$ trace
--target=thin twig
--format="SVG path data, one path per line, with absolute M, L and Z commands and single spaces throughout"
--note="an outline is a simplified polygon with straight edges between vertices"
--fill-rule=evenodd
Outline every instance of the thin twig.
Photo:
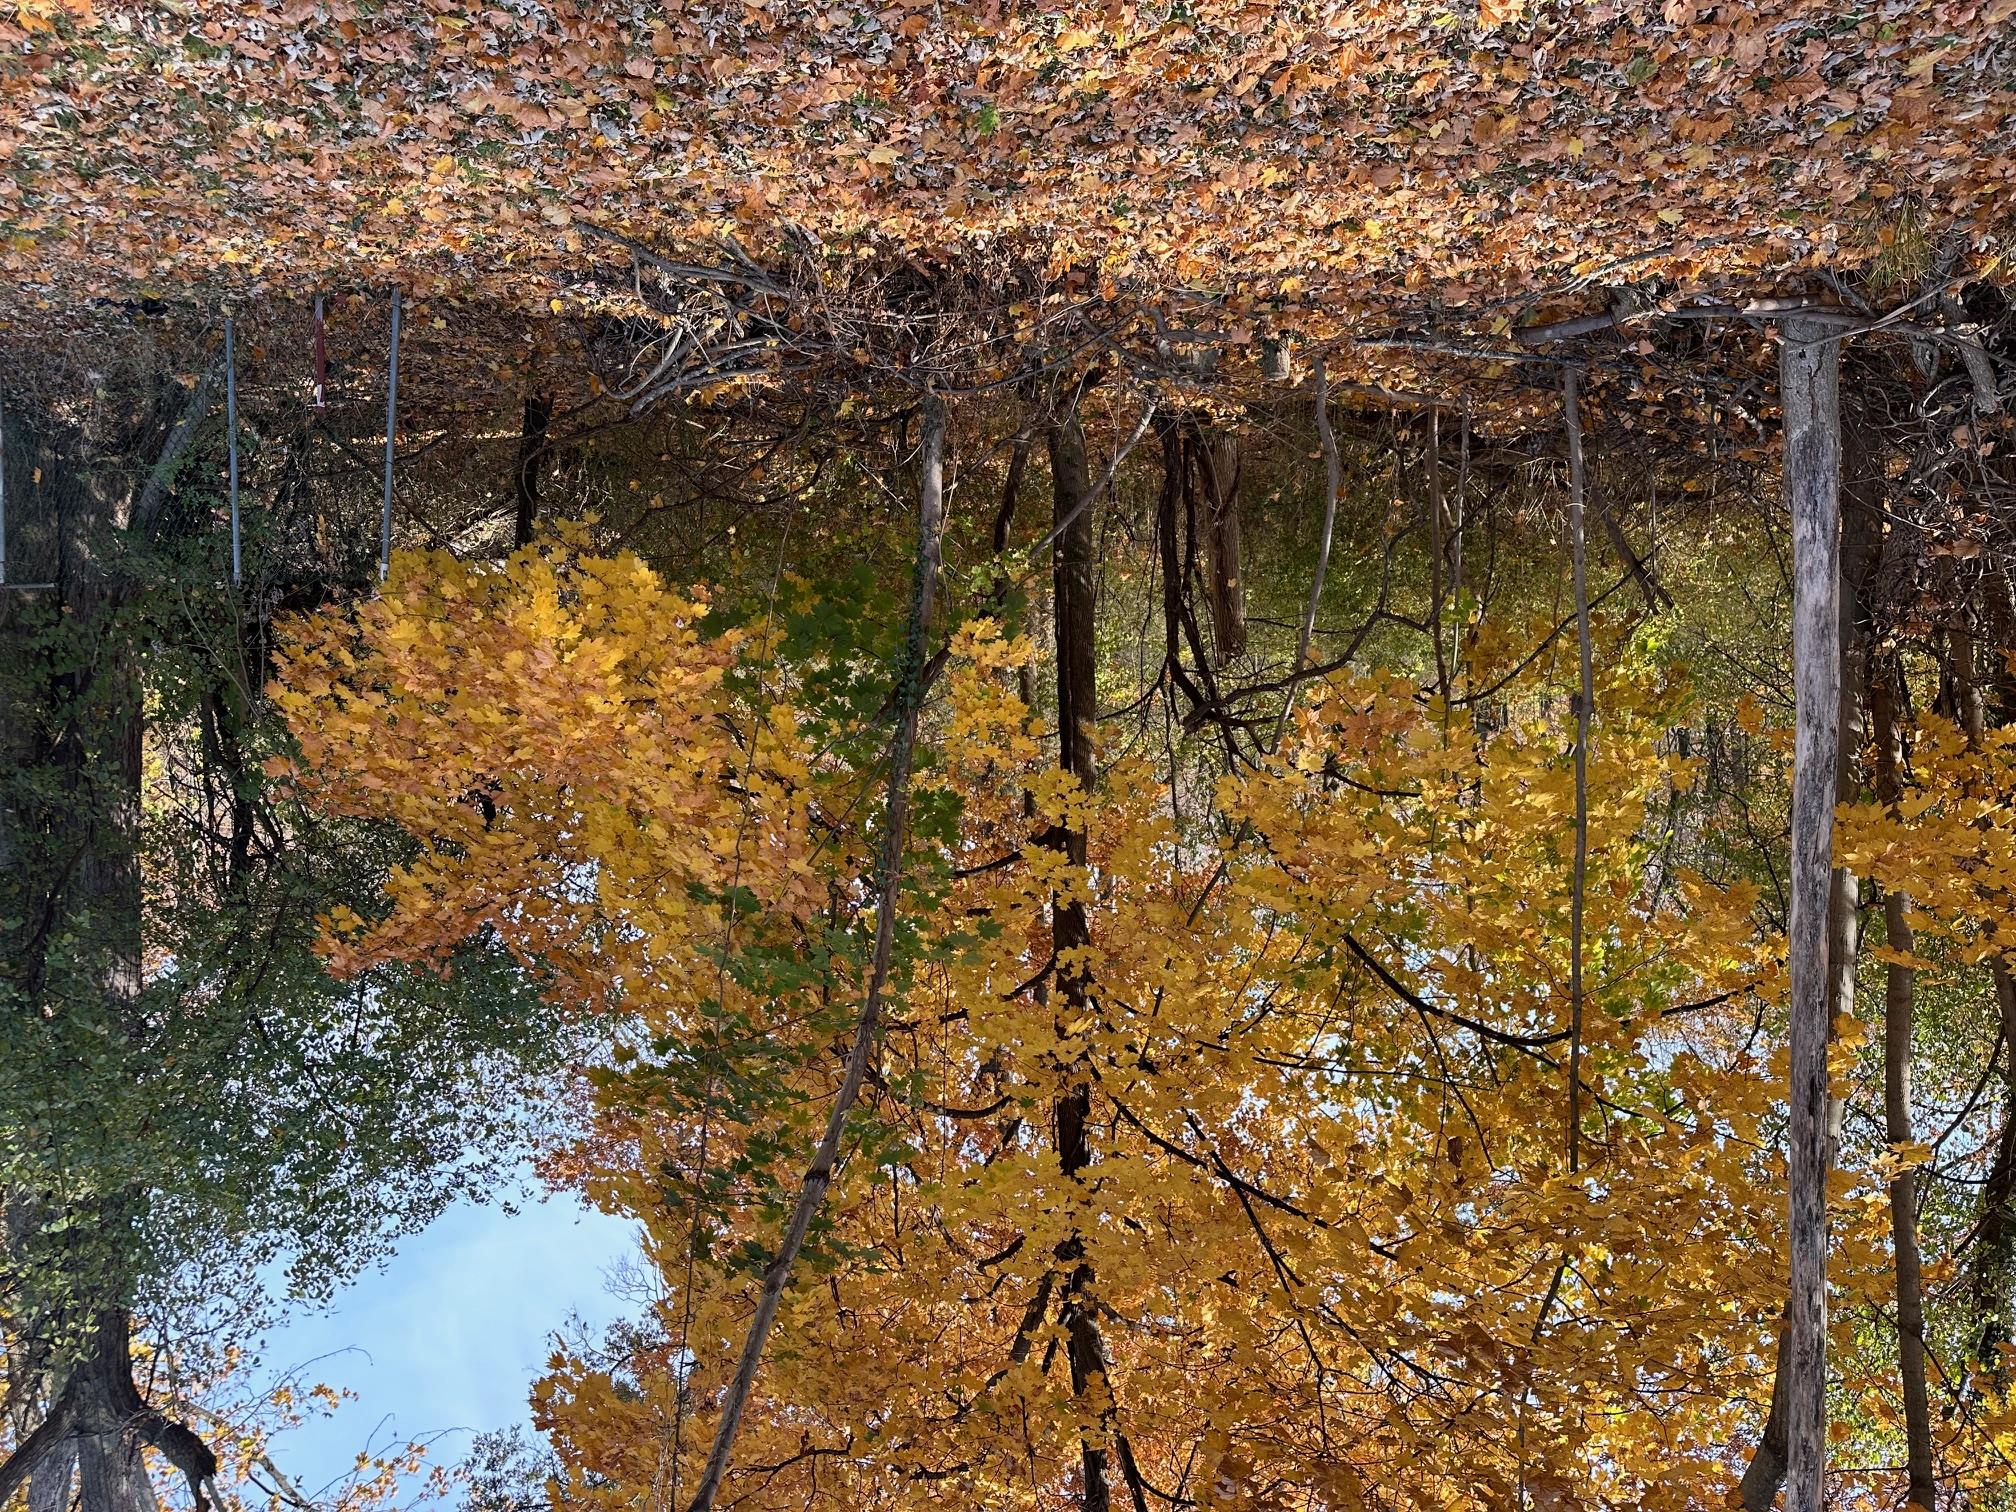
M 711 1512 L 770 1330 L 796 1258 L 833 1179 L 848 1114 L 857 1098 L 880 1034 L 883 999 L 890 970 L 910 799 L 909 784 L 920 714 L 923 652 L 929 632 L 942 537 L 945 413 L 934 395 L 924 405 L 918 545 L 911 612 L 900 678 L 898 726 L 892 745 L 873 955 L 864 1000 L 843 1078 L 775 1257 L 771 1260 L 738 1364 L 722 1399 L 722 1414 L 708 1462 L 688 1512 Z

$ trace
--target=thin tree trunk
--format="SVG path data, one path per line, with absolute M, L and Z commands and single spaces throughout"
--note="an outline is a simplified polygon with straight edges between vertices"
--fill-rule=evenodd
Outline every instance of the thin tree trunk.
M 1445 705 L 1452 694 L 1449 657 L 1445 653 L 1443 620 L 1445 599 L 1444 572 L 1446 566 L 1445 509 L 1441 476 L 1439 410 L 1431 409 L 1428 419 L 1429 439 L 1426 469 L 1430 554 L 1430 591 L 1429 622 L 1438 693 Z
M 1058 677 L 1060 764 L 1089 788 L 1096 774 L 1093 753 L 1093 728 L 1097 718 L 1094 619 L 1095 600 L 1093 511 L 1085 504 L 1091 488 L 1083 428 L 1074 410 L 1051 427 L 1047 439 L 1053 479 L 1053 574 Z M 1073 862 L 1083 864 L 1084 835 L 1075 831 Z
M 1579 379 L 1574 367 L 1563 370 L 1563 394 L 1570 474 L 1569 519 L 1572 581 L 1577 623 L 1579 676 L 1574 757 L 1574 829 L 1570 929 L 1570 1036 L 1568 1113 L 1566 1139 L 1568 1170 L 1579 1171 L 1583 1021 L 1583 970 L 1588 812 L 1587 758 L 1593 701 L 1593 655 L 1586 576 L 1585 471 L 1579 403 Z
M 1466 619 L 1462 607 L 1465 517 L 1470 471 L 1470 447 L 1469 416 L 1467 407 L 1462 416 L 1459 438 L 1457 482 L 1452 501 L 1449 599 L 1455 618 L 1451 640 L 1452 688 L 1462 675 Z
M 714 1504 L 775 1315 L 794 1263 L 834 1176 L 846 1123 L 879 1042 L 883 1000 L 890 969 L 910 802 L 909 786 L 923 694 L 923 677 L 942 537 L 945 416 L 941 403 L 932 395 L 924 401 L 918 542 L 911 609 L 896 697 L 897 729 L 892 745 L 872 959 L 864 999 L 848 1061 L 824 1131 L 763 1284 L 736 1369 L 722 1398 L 722 1413 L 706 1467 L 690 1505 L 690 1512 L 707 1512 Z
M 1972 1250 L 1970 1285 L 1970 1365 L 1981 1381 L 1999 1388 L 2007 1384 L 2000 1346 L 2011 1338 L 2016 1284 L 2016 978 L 2007 959 L 1998 955 L 1990 958 L 1991 980 L 1999 1018 L 2003 1054 L 2002 1123 L 1981 1198 L 1979 1224 Z M 2016 721 L 2016 673 L 2009 670 L 2007 658 L 2016 645 L 2016 599 L 1999 576 L 1988 579 L 1987 615 L 1995 654 L 1987 658 L 1995 691 L 1995 720 L 1999 728 Z M 1971 686 L 1954 690 L 1954 712 L 1973 741 L 1986 723 L 1985 691 Z M 1948 677 L 1960 661 L 1959 646 L 1948 640 Z M 1975 684 L 1972 662 L 1973 641 L 1969 634 L 1965 681 Z
M 1974 1370 L 1987 1382 L 1999 1387 L 2007 1379 L 1999 1348 L 2011 1338 L 2012 1281 L 2016 1281 L 2016 980 L 2005 961 L 1991 960 L 1991 978 L 2003 1038 L 2003 1119 L 1981 1198 L 1981 1213 L 1973 1247 L 1970 1299 L 1974 1316 L 1972 1350 Z
M 1783 1310 L 1775 1346 L 1772 1393 L 1763 1432 L 1739 1485 L 1739 1499 L 1746 1512 L 1771 1512 L 1787 1473 L 1788 1451 L 1787 1406 L 1790 1397 L 1787 1387 L 1790 1304 Z
M 1837 722 L 1837 758 L 1835 796 L 1837 805 L 1858 801 L 1862 795 L 1857 759 L 1867 733 L 1864 698 L 1868 677 L 1868 588 L 1874 579 L 1883 547 L 1881 482 L 1869 443 L 1869 432 L 1858 416 L 1851 416 L 1843 431 L 1843 447 L 1837 617 L 1840 667 Z M 1830 880 L 1828 936 L 1829 1034 L 1830 1044 L 1840 1022 L 1853 1016 L 1856 1004 L 1856 978 L 1862 929 L 1860 880 L 1847 866 L 1835 866 Z M 1830 1170 L 1836 1159 L 1846 1109 L 1844 1100 L 1830 1097 L 1827 1125 L 1827 1160 Z
M 1051 427 L 1048 438 L 1053 490 L 1053 570 L 1060 764 L 1088 793 L 1096 776 L 1091 726 L 1097 715 L 1092 511 L 1084 505 L 1091 489 L 1082 427 L 1074 408 Z M 1105 1351 L 1091 1307 L 1090 1288 L 1097 1277 L 1076 1231 L 1057 1247 L 1056 1258 L 1069 1268 L 1061 1304 L 1074 1397 L 1081 1399 L 1108 1375 Z M 1058 1098 L 1052 1111 L 1060 1171 L 1073 1182 L 1090 1163 L 1090 1082 L 1077 1079 Z M 1052 945 L 1059 959 L 1090 947 L 1089 923 L 1082 900 L 1052 900 Z M 1084 1512 L 1108 1512 L 1111 1501 L 1106 1448 L 1081 1439 Z M 1081 1019 L 1090 1009 L 1090 979 L 1082 967 L 1057 970 L 1057 983 L 1067 1014 Z M 1083 828 L 1053 828 L 1044 839 L 1080 870 L 1088 863 L 1087 836 Z
M 1674 600 L 1657 581 L 1647 560 L 1639 556 L 1624 533 L 1614 498 L 1606 495 L 1601 498 L 1597 515 L 1613 550 L 1643 595 L 1649 612 L 1654 614 L 1675 607 Z
M 521 429 L 514 472 L 514 546 L 522 548 L 531 542 L 539 515 L 541 479 L 546 465 L 546 446 L 553 405 L 552 396 L 542 393 L 528 393 L 523 399 Z
M 1786 1394 L 1788 1512 L 1821 1512 L 1825 1506 L 1828 1138 L 1830 1096 L 1827 1054 L 1832 997 L 1829 970 L 1829 896 L 1832 884 L 1831 843 L 1839 761 L 1840 647 L 1839 604 L 1839 496 L 1841 449 L 1838 389 L 1839 345 L 1824 325 L 1789 319 L 1782 327 L 1780 389 L 1785 418 L 1785 474 L 1793 537 L 1793 669 L 1796 727 L 1790 863 L 1790 1015 L 1788 1244 L 1790 1268 Z
M 1918 1184 L 1916 1168 L 1901 1170 L 1889 1185 L 1900 1375 L 1907 1434 L 1907 1504 L 1924 1512 L 1934 1512 L 1936 1475 L 1926 1377 L 1921 1259 L 1917 1234 Z M 1886 1138 L 1893 1147 L 1912 1143 L 1911 1075 L 1915 974 L 1909 964 L 1886 962 L 1884 1051 Z M 1894 665 L 1872 669 L 1869 679 L 1869 704 L 1875 728 L 1876 795 L 1895 816 L 1902 796 L 1897 680 L 1901 674 Z M 1890 951 L 1910 954 L 1914 947 L 1905 894 L 1893 889 L 1885 893 L 1885 944 Z
M 1202 643 L 1202 635 L 1188 601 L 1187 590 L 1194 571 L 1195 523 L 1194 492 L 1190 489 L 1184 427 L 1180 418 L 1171 418 L 1160 427 L 1163 450 L 1163 485 L 1158 503 L 1156 534 L 1161 567 L 1164 652 L 1161 674 L 1189 705 L 1183 720 L 1185 730 L 1201 729 L 1206 723 L 1214 724 L 1229 761 L 1235 758 L 1231 731 L 1224 718 L 1211 662 Z M 1184 664 L 1182 649 L 1187 643 L 1196 669 L 1194 677 Z
M 1222 667 L 1246 652 L 1247 630 L 1239 500 L 1241 465 L 1237 442 L 1229 435 L 1219 434 L 1199 423 L 1192 427 L 1192 437 L 1204 477 L 1207 499 L 1206 554 L 1215 661 Z

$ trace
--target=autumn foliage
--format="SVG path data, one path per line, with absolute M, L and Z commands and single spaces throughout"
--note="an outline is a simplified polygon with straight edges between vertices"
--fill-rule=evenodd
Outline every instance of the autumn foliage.
M 68 784 L 104 794 L 105 819 L 2 924 L 57 940 L 71 877 L 119 877 L 117 971 L 79 955 L 90 998 L 115 976 L 128 1049 L 204 1018 L 197 981 L 267 974 L 237 923 L 213 971 L 157 943 L 164 906 L 211 923 L 257 859 L 306 837 L 369 859 L 370 888 L 287 894 L 314 989 L 400 1017 L 439 987 L 565 1088 L 540 1173 L 640 1227 L 655 1294 L 637 1325 L 558 1349 L 533 1392 L 557 1509 L 712 1512 L 709 1444 L 729 1457 L 721 1507 L 1010 1512 L 1769 1507 L 1795 1396 L 1794 1507 L 2004 1506 L 2016 1453 L 2016 642 L 2007 257 L 2016 195 L 2016 1 L 1169 0 L 1165 3 L 409 0 L 0 0 L 0 367 L 15 557 L 0 632 L 69 627 L 18 707 L 55 732 L 94 685 L 117 705 L 117 740 L 50 734 L 32 814 L 62 837 Z M 136 1449 L 53 1354 L 12 1375 L 0 1501 L 30 1484 L 32 1435 Z M 194 890 L 145 852 L 176 781 L 197 793 L 223 891 Z M 885 552 L 913 459 L 928 499 L 915 572 L 950 608 L 901 629 Z M 171 731 L 154 666 L 198 618 L 230 626 L 198 709 Z M 125 1386 L 137 1280 L 100 1305 L 101 1360 Z M 1840 646 L 1787 667 L 1780 586 Z M 1784 468 L 1803 507 L 1795 537 L 1744 521 Z M 1047 452 L 1051 516 L 1031 532 L 1024 473 Z M 739 1436 L 733 1370 L 762 1364 Z
M 1339 675 L 1305 700 L 1278 754 L 1200 794 L 1136 758 L 1113 762 L 1090 793 L 1048 759 L 1014 676 L 1032 648 L 978 620 L 955 635 L 926 726 L 933 744 L 890 1023 L 835 1195 L 786 1305 L 724 1496 L 750 1507 L 1073 1506 L 1081 1442 L 1112 1447 L 1142 1488 L 1209 1506 L 1712 1505 L 1725 1495 L 1763 1408 L 1782 1284 L 1771 1068 L 1752 1016 L 1783 991 L 1782 942 L 1756 933 L 1752 891 L 1705 883 L 1671 856 L 1697 766 L 1666 739 L 1692 697 L 1681 669 L 1626 639 L 1608 641 L 1593 764 L 1582 1118 L 1570 1132 L 1565 1068 L 1570 777 L 1563 738 L 1512 635 L 1479 637 L 1470 675 L 1517 689 L 1501 726 L 1378 672 Z M 637 561 L 555 543 L 493 569 L 407 556 L 380 600 L 298 632 L 280 696 L 302 745 L 297 779 L 332 809 L 396 820 L 422 843 L 376 920 L 332 920 L 333 964 L 439 956 L 474 929 L 493 931 L 607 1035 L 608 1060 L 586 1076 L 593 1131 L 554 1170 L 643 1224 L 665 1291 L 648 1327 L 613 1358 L 556 1357 L 536 1408 L 563 1455 L 569 1504 L 671 1504 L 707 1446 L 710 1392 L 726 1367 L 860 986 L 873 768 L 808 742 L 797 692 L 822 671 L 764 622 L 721 634 Z M 1062 1290 L 1074 1266 L 1089 1266 L 1108 1370 L 1088 1391 L 1063 1366 Z M 1838 1211 L 1837 1285 L 1877 1298 L 1889 1283 L 1879 1215 L 1851 1203 Z M 1052 1110 L 1075 1083 L 1089 1083 L 1091 1165 L 1062 1171 Z M 1083 902 L 1092 946 L 1071 961 L 1052 950 L 1051 909 Z M 1089 834 L 1086 868 L 1039 841 L 1057 825 Z M 1090 983 L 1082 1011 L 1051 986 L 1067 971 Z
M 0 257 L 22 304 L 82 289 L 282 289 L 399 280 L 465 298 L 480 287 L 538 308 L 615 250 L 592 233 L 615 228 L 678 256 L 733 236 L 761 259 L 807 239 L 829 252 L 888 244 L 934 261 L 1006 253 L 1223 313 L 1254 299 L 1326 334 L 1393 313 L 1454 308 L 1444 329 L 1487 332 L 1547 299 L 1579 303 L 1590 283 L 1655 278 L 1676 289 L 1755 290 L 1795 268 L 1869 263 L 1921 222 L 1989 257 L 2007 234 L 2016 113 L 2009 0 L 1942 0 L 1898 16 L 1796 0 L 1741 7 L 1682 0 L 1270 3 L 1045 7 L 692 3 L 636 8 L 242 0 L 177 7 L 71 0 L 15 0 L 0 15 L 0 121 L 12 168 L 0 181 Z

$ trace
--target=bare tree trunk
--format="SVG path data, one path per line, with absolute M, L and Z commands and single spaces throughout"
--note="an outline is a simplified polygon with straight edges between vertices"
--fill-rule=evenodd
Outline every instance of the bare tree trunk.
M 1924 1512 L 1934 1512 L 1936 1476 L 1926 1376 L 1921 1258 L 1917 1234 L 1918 1182 L 1915 1168 L 1899 1171 L 1890 1186 L 1900 1381 L 1905 1411 L 1907 1442 L 1907 1504 Z M 1910 965 L 1886 962 L 1884 1058 L 1886 1139 L 1894 1146 L 1912 1143 L 1911 1075 L 1915 974 Z M 1869 678 L 1869 704 L 1875 728 L 1875 784 L 1880 801 L 1895 815 L 1902 797 L 1898 686 L 1902 671 L 1893 664 L 1872 668 Z M 1905 895 L 1893 889 L 1885 894 L 1885 943 L 1889 950 L 1910 953 L 1914 948 Z
M 1788 1241 L 1790 1268 L 1786 1394 L 1788 1512 L 1820 1512 L 1825 1507 L 1828 1133 L 1829 1117 L 1828 1035 L 1832 1003 L 1828 943 L 1832 827 L 1837 788 L 1840 684 L 1839 583 L 1839 489 L 1841 450 L 1838 390 L 1839 344 L 1823 325 L 1792 319 L 1781 328 L 1781 397 L 1785 418 L 1785 474 L 1793 537 L 1793 667 L 1796 731 L 1791 833 L 1789 958 L 1790 990 Z
M 1843 431 L 1838 624 L 1839 666 L 1836 804 L 1855 802 L 1863 795 L 1857 761 L 1867 730 L 1864 709 L 1868 659 L 1868 590 L 1875 577 L 1883 545 L 1881 480 L 1869 443 L 1869 433 L 1859 416 L 1852 414 Z M 1842 1019 L 1853 1015 L 1856 1004 L 1856 978 L 1861 938 L 1860 881 L 1847 866 L 1835 866 L 1830 883 L 1828 928 L 1829 1032 L 1830 1044 Z M 1827 1159 L 1830 1170 L 1838 1150 L 1846 1103 L 1830 1097 L 1827 1125 Z
M 27 1500 L 28 1512 L 68 1512 L 77 1462 L 75 1439 L 65 1438 L 37 1462 L 30 1476 Z
M 1194 574 L 1195 536 L 1195 501 L 1189 475 L 1184 423 L 1178 416 L 1164 421 L 1160 429 L 1163 448 L 1163 484 L 1158 504 L 1156 531 L 1161 570 L 1165 646 L 1161 674 L 1189 706 L 1182 720 L 1186 729 L 1196 729 L 1215 722 L 1229 761 L 1232 757 L 1232 736 L 1224 721 L 1213 669 L 1186 592 Z M 1187 644 L 1196 669 L 1194 677 L 1185 665 L 1182 652 Z
M 1053 569 L 1060 763 L 1089 792 L 1096 776 L 1091 727 L 1097 715 L 1092 511 L 1083 505 L 1091 487 L 1081 424 L 1074 408 L 1051 427 L 1048 437 L 1055 524 Z M 1108 1374 L 1105 1351 L 1091 1307 L 1090 1288 L 1096 1278 L 1081 1236 L 1075 1232 L 1058 1246 L 1055 1257 L 1068 1267 L 1061 1306 L 1074 1396 L 1083 1399 Z M 1053 1118 L 1060 1171 L 1074 1182 L 1090 1163 L 1090 1083 L 1079 1079 L 1054 1103 Z M 1052 899 L 1052 945 L 1059 959 L 1090 945 L 1089 924 L 1083 902 Z M 1107 1449 L 1082 1439 L 1083 1512 L 1108 1512 L 1111 1503 Z M 1077 1019 L 1090 1011 L 1090 980 L 1082 968 L 1058 969 L 1056 980 L 1067 1013 Z M 1086 866 L 1087 834 L 1080 828 L 1055 828 L 1043 842 L 1063 852 L 1075 869 Z
M 1840 514 L 1835 620 L 1837 647 L 1834 802 L 1851 802 L 1860 792 L 1854 762 L 1843 753 L 1859 749 L 1864 727 L 1862 697 L 1869 616 L 1864 598 L 1876 571 L 1882 547 L 1881 480 L 1860 424 L 1836 432 L 1845 448 L 1837 497 L 1847 500 Z M 1840 1017 L 1853 1014 L 1860 938 L 1860 884 L 1850 869 L 1835 866 L 1829 873 L 1826 914 L 1825 1041 L 1831 1046 Z M 1788 1418 L 1790 1359 L 1782 1331 L 1775 1359 L 1771 1405 L 1759 1446 L 1742 1480 L 1741 1497 L 1747 1512 L 1762 1512 L 1771 1507 L 1786 1477 L 1789 1459 Z M 1829 1093 L 1823 1123 L 1823 1169 L 1832 1170 L 1846 1105 Z
M 926 397 L 922 442 L 918 543 L 911 609 L 896 697 L 897 729 L 892 745 L 872 959 L 862 1007 L 846 1067 L 825 1128 L 765 1279 L 735 1372 L 723 1394 L 721 1416 L 705 1470 L 690 1504 L 690 1512 L 707 1512 L 714 1504 L 775 1315 L 794 1263 L 834 1176 L 846 1123 L 879 1042 L 882 1005 L 890 968 L 910 801 L 909 785 L 923 696 L 923 678 L 942 538 L 945 414 L 935 395 Z
M 553 405 L 552 396 L 542 393 L 528 393 L 523 399 L 521 429 L 514 472 L 514 546 L 522 548 L 532 540 L 539 513 L 541 479 L 547 463 L 547 440 Z
M 1572 581 L 1577 627 L 1579 671 L 1574 759 L 1574 824 L 1570 932 L 1570 1037 L 1568 1114 L 1566 1136 L 1567 1168 L 1572 1174 L 1580 1169 L 1584 922 L 1588 819 L 1587 758 L 1593 700 L 1593 654 L 1586 575 L 1585 472 L 1577 371 L 1569 366 L 1563 370 L 1563 395 L 1570 475 L 1569 519 Z M 1439 487 L 1435 492 L 1434 508 L 1440 510 Z
M 1460 597 L 1462 508 L 1460 495 L 1465 481 L 1459 470 L 1454 520 L 1450 519 L 1444 493 L 1441 460 L 1440 409 L 1431 409 L 1428 418 L 1429 445 L 1425 464 L 1428 506 L 1430 577 L 1429 629 L 1436 674 L 1436 687 L 1445 707 L 1452 694 L 1455 663 L 1461 659 L 1460 615 L 1454 646 L 1444 649 L 1444 605 L 1453 607 Z M 1454 532 L 1453 563 L 1447 532 Z
M 1246 653 L 1247 629 L 1243 573 L 1240 504 L 1241 459 L 1236 440 L 1230 435 L 1198 423 L 1193 424 L 1192 439 L 1205 484 L 1207 510 L 1205 534 L 1209 608 L 1212 622 L 1215 661 L 1220 667 Z
M 2003 1039 L 2003 1119 L 1981 1199 L 1981 1213 L 1974 1243 L 1969 1292 L 1974 1318 L 1972 1349 L 1974 1370 L 1989 1382 L 1999 1386 L 2006 1377 L 1999 1347 L 2011 1338 L 2012 1281 L 2016 1281 L 2016 982 L 2006 961 L 1991 960 L 1991 976 Z
M 1739 1485 L 1739 1499 L 1746 1512 L 1771 1512 L 1787 1473 L 1788 1455 L 1787 1405 L 1790 1397 L 1787 1386 L 1790 1304 L 1782 1313 L 1774 1355 L 1773 1386 L 1765 1425 Z
M 131 1321 L 123 1307 L 104 1311 L 91 1349 L 80 1361 L 65 1386 L 65 1397 L 74 1404 L 73 1445 L 76 1457 L 80 1512 L 158 1512 L 159 1505 L 142 1459 L 142 1447 L 153 1447 L 186 1476 L 197 1512 L 206 1512 L 216 1495 L 214 1480 L 218 1467 L 214 1455 L 190 1429 L 147 1407 L 132 1380 L 130 1350 Z
M 1093 753 L 1093 728 L 1097 718 L 1093 511 L 1084 503 L 1091 490 L 1084 435 L 1075 410 L 1052 426 L 1047 439 L 1052 472 L 1054 523 L 1053 572 L 1058 677 L 1060 764 L 1089 788 L 1096 774 Z M 1084 835 L 1076 831 L 1072 861 L 1083 864 Z

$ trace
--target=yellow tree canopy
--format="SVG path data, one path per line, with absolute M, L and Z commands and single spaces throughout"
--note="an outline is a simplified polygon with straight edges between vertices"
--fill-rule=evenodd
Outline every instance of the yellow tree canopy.
M 1621 641 L 1605 651 L 1604 734 L 1592 760 L 1580 1169 L 1564 1160 L 1571 773 L 1557 722 L 1527 698 L 1495 729 L 1384 673 L 1342 674 L 1305 702 L 1279 753 L 1222 781 L 1218 842 L 1148 762 L 1121 758 L 1090 793 L 1047 760 L 1013 674 L 1031 650 L 980 620 L 955 636 L 932 715 L 925 809 L 891 1015 L 838 1186 L 785 1306 L 723 1499 L 749 1507 L 1072 1506 L 1079 1443 L 1122 1444 L 1130 1478 L 1205 1506 L 1599 1504 L 1694 1508 L 1723 1496 L 1767 1390 L 1782 1241 L 1767 1048 L 1753 1034 L 1754 1003 L 1782 993 L 1781 941 L 1758 935 L 1748 887 L 1711 887 L 1672 864 L 1666 823 L 1695 766 L 1663 741 L 1691 694 L 1676 670 Z M 337 964 L 427 955 L 482 927 L 557 970 L 553 990 L 600 1019 L 612 1054 L 589 1078 L 590 1132 L 555 1168 L 644 1225 L 665 1292 L 621 1358 L 558 1357 L 535 1402 L 562 1455 L 568 1503 L 625 1506 L 693 1481 L 788 1186 L 839 1068 L 830 1048 L 858 996 L 873 769 L 806 742 L 793 691 L 819 667 L 782 657 L 767 630 L 715 638 L 638 563 L 551 546 L 490 569 L 403 557 L 383 599 L 300 631 L 280 695 L 307 757 L 298 781 L 342 812 L 394 819 L 425 844 L 373 923 L 333 920 Z M 1075 1391 L 1060 1363 L 1062 1271 L 1086 1266 L 1108 1353 L 1104 1384 Z M 1886 1259 L 1878 1212 L 1851 1207 L 1840 1218 L 1837 1283 L 1880 1297 Z M 1061 1170 L 1049 1124 L 1063 1092 L 1089 1084 L 1090 1165 Z M 1477 677 L 1516 687 L 1519 635 L 1477 640 Z M 1091 945 L 1055 950 L 1050 910 L 1085 905 Z M 772 1097 L 735 1080 L 758 1044 L 787 1089 Z M 1084 867 L 1041 840 L 1061 826 L 1089 834 Z M 1048 989 L 1067 974 L 1088 984 L 1083 1001 Z

